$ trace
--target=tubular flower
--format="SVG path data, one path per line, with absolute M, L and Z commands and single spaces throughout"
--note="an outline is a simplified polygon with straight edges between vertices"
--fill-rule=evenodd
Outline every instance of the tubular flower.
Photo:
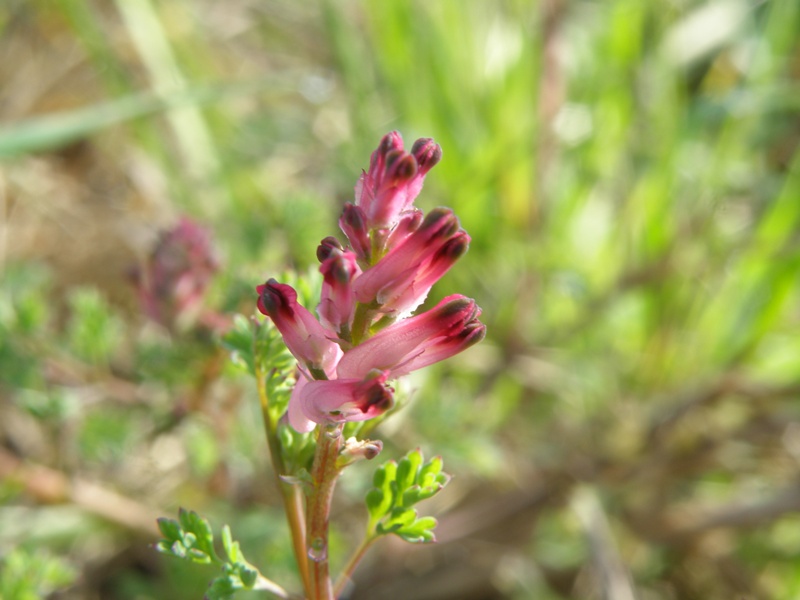
M 388 252 L 374 267 L 366 271 L 354 284 L 356 299 L 365 304 L 375 303 L 380 306 L 383 312 L 402 312 L 416 307 L 425 297 L 433 284 L 447 272 L 457 259 L 466 251 L 470 237 L 459 228 L 458 218 L 448 209 L 434 209 L 425 218 L 419 227 Z M 404 302 L 396 303 L 401 297 Z
M 268 282 L 255 288 L 259 295 L 257 306 L 262 313 L 270 317 L 281 334 L 290 351 L 300 363 L 313 371 L 328 372 L 338 361 L 342 353 L 340 347 L 329 338 L 334 337 L 318 322 L 311 313 L 297 302 L 297 293 L 291 286 L 279 283 L 272 278 Z
M 394 323 L 345 353 L 337 366 L 337 377 L 348 378 L 361 377 L 375 369 L 389 371 L 393 378 L 400 376 L 458 353 L 482 339 L 485 333 L 485 326 L 477 320 L 481 311 L 473 300 L 457 294 L 444 299 L 433 309 L 413 317 Z
M 405 152 L 400 134 L 393 132 L 385 136 L 371 157 L 369 171 L 363 172 L 356 186 L 356 204 L 346 204 L 338 224 L 350 244 L 346 248 L 334 237 L 324 238 L 316 251 L 323 279 L 320 303 L 317 308 L 319 320 L 297 302 L 297 294 L 290 286 L 271 280 L 258 287 L 258 309 L 273 320 L 291 353 L 298 359 L 299 375 L 289 403 L 288 420 L 300 432 L 310 431 L 318 424 L 365 420 L 378 416 L 393 407 L 393 392 L 387 381 L 450 357 L 478 342 L 485 336 L 485 326 L 478 320 L 481 312 L 475 301 L 460 295 L 450 295 L 433 308 L 415 316 L 408 316 L 426 297 L 431 288 L 467 250 L 470 239 L 451 210 L 439 207 L 426 215 L 412 205 L 429 170 L 442 159 L 441 149 L 431 138 L 416 140 L 410 152 Z
M 389 372 L 373 371 L 362 378 L 354 378 L 303 382 L 291 397 L 289 411 L 289 422 L 297 431 L 304 432 L 311 431 L 317 423 L 336 423 L 350 421 L 361 421 L 373 418 L 383 413 L 393 406 L 392 389 L 385 385 Z
M 361 271 L 356 261 L 355 253 L 349 250 L 344 251 L 333 249 L 322 262 L 320 270 L 323 276 L 321 299 L 318 309 L 320 320 L 324 326 L 335 331 L 341 335 L 349 330 L 352 321 L 355 305 L 354 293 L 352 287 L 353 280 Z

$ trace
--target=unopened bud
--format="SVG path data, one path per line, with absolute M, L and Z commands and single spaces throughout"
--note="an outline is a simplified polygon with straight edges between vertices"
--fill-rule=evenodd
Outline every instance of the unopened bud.
M 391 164 L 387 156 L 387 167 L 392 183 L 396 185 L 411 179 L 417 174 L 417 162 L 413 156 L 402 152 L 401 156 L 392 158 Z
M 385 135 L 384 135 L 379 144 L 376 152 L 381 155 L 385 155 L 394 150 L 403 150 L 403 140 L 401 134 L 397 131 L 392 131 Z
M 438 257 L 445 258 L 452 262 L 455 261 L 467 252 L 471 238 L 466 232 L 461 231 L 445 243 L 445 245 L 438 251 Z
M 378 456 L 383 448 L 383 443 L 379 440 L 358 440 L 354 437 L 351 437 L 346 440 L 336 463 L 337 468 L 342 468 L 346 466 L 362 460 L 371 460 Z
M 433 138 L 419 138 L 414 144 L 410 152 L 414 156 L 419 166 L 419 171 L 422 175 L 426 173 L 442 159 L 442 150 L 440 146 L 434 142 Z
M 436 234 L 445 237 L 450 237 L 459 230 L 460 226 L 457 218 L 451 209 L 439 207 L 428 212 L 421 224 L 418 231 L 423 231 L 432 229 L 436 229 Z
M 368 261 L 371 254 L 371 245 L 366 216 L 362 208 L 352 204 L 346 203 L 339 221 L 340 228 L 347 237 L 352 247 L 359 259 Z

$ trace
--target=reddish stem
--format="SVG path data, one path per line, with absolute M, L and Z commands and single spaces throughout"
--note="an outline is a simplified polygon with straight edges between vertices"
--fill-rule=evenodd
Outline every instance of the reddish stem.
M 329 519 L 332 496 L 340 470 L 336 466 L 336 460 L 339 454 L 342 441 L 341 426 L 319 426 L 318 431 L 317 446 L 311 475 L 314 483 L 314 488 L 308 500 L 307 521 L 307 538 L 308 558 L 312 582 L 313 600 L 334 600 L 333 588 L 329 571 Z

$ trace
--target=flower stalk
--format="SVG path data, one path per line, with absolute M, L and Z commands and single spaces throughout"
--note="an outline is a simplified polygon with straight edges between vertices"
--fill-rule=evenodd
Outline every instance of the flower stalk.
M 334 488 L 340 472 L 336 464 L 342 444 L 342 426 L 337 424 L 318 428 L 317 443 L 312 472 L 314 486 L 308 501 L 307 524 L 307 560 L 311 576 L 311 587 L 314 600 L 334 600 L 335 597 L 329 572 L 329 517 Z
M 344 592 L 348 584 L 352 580 L 352 576 L 356 568 L 374 542 L 379 538 L 374 531 L 364 537 L 362 541 L 350 557 L 346 565 L 342 570 L 334 586 L 334 597 L 337 598 Z

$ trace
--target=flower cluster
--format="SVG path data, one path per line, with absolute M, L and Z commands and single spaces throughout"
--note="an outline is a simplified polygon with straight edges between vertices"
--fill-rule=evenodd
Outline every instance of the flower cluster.
M 447 296 L 436 307 L 415 316 L 410 316 L 426 297 L 431 288 L 467 250 L 470 239 L 451 210 L 439 207 L 425 215 L 413 205 L 428 171 L 442 158 L 441 148 L 431 139 L 418 139 L 408 153 L 398 132 L 385 135 L 371 157 L 369 171 L 363 172 L 355 188 L 355 203 L 345 205 L 339 224 L 350 245 L 343 245 L 334 236 L 323 239 L 317 251 L 323 283 L 317 318 L 298 302 L 295 290 L 272 279 L 257 287 L 259 310 L 272 319 L 298 363 L 300 375 L 289 403 L 288 420 L 297 431 L 310 431 L 318 424 L 371 419 L 393 406 L 393 391 L 386 382 L 451 356 L 483 339 L 486 327 L 478 320 L 480 310 L 475 301 L 460 295 Z
M 206 291 L 219 268 L 219 261 L 209 232 L 189 218 L 182 217 L 175 226 L 160 235 L 156 245 L 141 268 L 133 270 L 131 274 L 139 289 L 140 301 L 146 315 L 171 331 L 198 318 Z

